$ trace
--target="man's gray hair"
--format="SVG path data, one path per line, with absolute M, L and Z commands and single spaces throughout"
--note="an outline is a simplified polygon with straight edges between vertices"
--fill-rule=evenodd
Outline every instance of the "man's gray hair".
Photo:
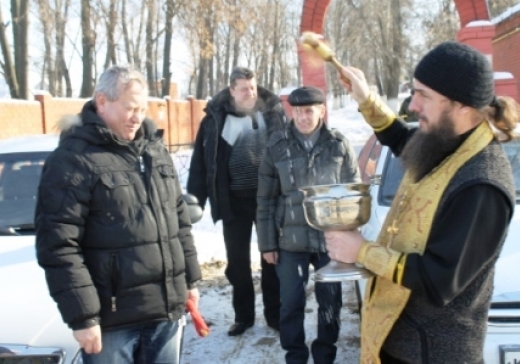
M 139 83 L 145 90 L 148 90 L 147 82 L 142 74 L 138 71 L 130 67 L 116 65 L 109 68 L 102 73 L 96 86 L 94 92 L 94 100 L 97 95 L 101 93 L 105 95 L 109 101 L 114 101 L 118 100 L 122 93 L 135 82 Z
M 256 77 L 256 75 L 254 71 L 248 68 L 244 67 L 236 66 L 231 73 L 230 78 L 230 87 L 233 88 L 236 86 L 236 81 L 239 79 L 243 79 L 250 80 Z

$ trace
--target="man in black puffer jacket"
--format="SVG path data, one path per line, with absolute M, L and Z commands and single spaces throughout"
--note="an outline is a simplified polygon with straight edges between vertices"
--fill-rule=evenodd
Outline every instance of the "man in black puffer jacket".
M 67 323 L 83 350 L 83 363 L 133 363 L 132 357 L 148 363 L 178 363 L 179 353 L 174 344 L 182 334 L 178 322 L 185 310 L 188 297 L 198 303 L 199 294 L 194 283 L 202 277 L 192 236 L 188 209 L 182 198 L 182 190 L 170 156 L 154 123 L 145 117 L 148 93 L 146 82 L 140 73 L 128 68 L 115 66 L 102 73 L 92 101 L 86 103 L 79 115 L 63 123 L 60 144 L 46 161 L 40 182 L 36 215 L 38 261 L 45 271 L 50 293 L 57 303 L 63 319 Z
M 256 195 L 258 179 L 258 169 L 268 137 L 275 131 L 282 129 L 285 123 L 285 115 L 279 98 L 268 90 L 257 86 L 254 72 L 246 68 L 236 66 L 230 77 L 230 86 L 219 93 L 208 103 L 195 143 L 187 186 L 188 193 L 196 196 L 203 208 L 208 197 L 214 222 L 223 219 L 223 230 L 227 256 L 226 275 L 233 287 L 233 306 L 235 313 L 235 322 L 227 333 L 231 336 L 240 335 L 255 323 L 254 290 L 252 278 L 250 251 L 252 228 L 256 218 Z M 264 315 L 269 326 L 278 329 L 280 300 L 278 279 L 274 267 L 268 264 L 262 258 L 262 287 L 264 307 Z

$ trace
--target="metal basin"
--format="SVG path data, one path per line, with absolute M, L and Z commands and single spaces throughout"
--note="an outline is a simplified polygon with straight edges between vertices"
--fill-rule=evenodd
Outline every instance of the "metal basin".
M 324 231 L 329 230 L 353 230 L 366 223 L 370 217 L 371 197 L 369 193 L 369 185 L 354 183 L 352 184 L 339 184 L 312 186 L 301 188 L 305 196 L 303 203 L 304 209 L 305 217 L 309 225 L 315 229 Z
M 369 220 L 371 205 L 371 197 L 369 193 L 369 184 L 352 183 L 350 184 L 340 184 L 322 185 L 305 187 L 300 189 L 304 194 L 305 197 L 303 203 L 305 217 L 309 225 L 315 229 L 324 231 L 329 230 L 353 230 L 364 224 Z M 314 273 L 314 280 L 321 282 L 338 282 L 346 280 L 357 280 L 367 278 L 373 276 L 373 273 L 365 269 L 361 265 L 332 261 Z

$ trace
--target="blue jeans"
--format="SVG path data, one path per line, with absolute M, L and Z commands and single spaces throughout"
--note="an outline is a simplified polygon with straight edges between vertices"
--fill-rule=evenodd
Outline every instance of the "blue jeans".
M 280 339 L 282 348 L 287 351 L 285 357 L 286 363 L 295 364 L 307 363 L 309 356 L 309 350 L 305 343 L 304 321 L 306 300 L 305 290 L 309 277 L 309 267 L 311 263 L 316 271 L 328 263 L 330 259 L 326 253 L 287 252 L 282 249 L 279 253 L 279 260 L 276 266 L 277 273 L 280 280 L 280 289 L 282 306 L 280 312 Z M 340 322 L 340 311 L 342 304 L 341 283 L 331 283 L 315 282 L 315 294 L 318 305 L 318 318 L 317 337 L 313 342 L 311 348 L 312 356 L 315 364 L 328 364 L 334 362 L 337 349 L 335 345 L 339 336 Z
M 179 334 L 182 338 L 183 327 L 179 327 L 178 321 L 164 321 L 156 323 L 136 325 L 126 328 L 106 331 L 102 331 L 102 351 L 98 354 L 87 354 L 83 351 L 82 354 L 84 364 L 131 364 L 135 363 L 150 364 L 178 364 L 180 352 L 180 339 Z

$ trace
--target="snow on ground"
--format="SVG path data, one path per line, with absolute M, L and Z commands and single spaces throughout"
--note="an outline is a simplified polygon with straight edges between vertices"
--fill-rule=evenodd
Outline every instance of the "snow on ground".
M 202 220 L 193 225 L 193 233 L 197 248 L 199 261 L 203 268 L 204 276 L 199 289 L 201 294 L 199 310 L 210 325 L 211 334 L 204 338 L 198 337 L 192 324 L 189 319 L 186 327 L 181 362 L 185 364 L 212 363 L 230 363 L 267 364 L 283 363 L 285 352 L 281 349 L 277 332 L 266 326 L 264 321 L 259 276 L 259 265 L 260 257 L 255 233 L 252 239 L 251 254 L 252 265 L 255 272 L 254 276 L 256 296 L 256 325 L 240 337 L 227 337 L 227 331 L 234 321 L 234 315 L 231 304 L 231 288 L 224 274 L 226 257 L 221 222 L 214 224 L 211 218 L 209 205 L 207 205 Z M 359 351 L 359 323 L 358 306 L 352 282 L 343 282 L 343 308 L 341 314 L 341 328 L 336 362 L 349 364 L 358 363 Z M 372 131 L 365 123 L 357 110 L 357 104 L 350 100 L 343 109 L 329 110 L 328 119 L 330 127 L 339 129 L 350 139 L 357 153 Z M 307 290 L 307 298 L 305 327 L 308 346 L 316 336 L 317 306 L 313 292 L 314 282 L 310 278 Z M 182 184 L 185 186 L 192 151 L 182 151 L 175 154 L 174 158 Z

